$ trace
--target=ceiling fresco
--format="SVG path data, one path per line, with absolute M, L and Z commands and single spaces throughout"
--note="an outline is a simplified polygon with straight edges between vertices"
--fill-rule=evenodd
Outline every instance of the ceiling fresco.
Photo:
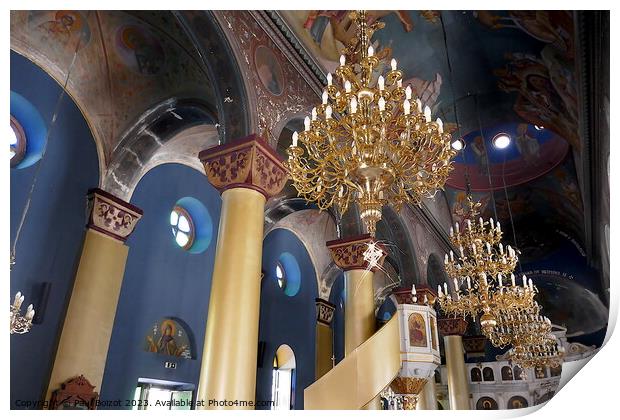
M 369 11 L 369 19 L 385 21 L 385 28 L 374 33 L 372 41 L 378 56 L 396 58 L 412 86 L 423 102 L 442 114 L 445 121 L 455 122 L 455 103 L 462 132 L 469 132 L 478 125 L 478 114 L 484 120 L 484 126 L 510 122 L 523 122 L 545 126 L 559 134 L 578 150 L 576 82 L 575 74 L 573 14 L 565 11 Z M 324 11 L 284 11 L 278 12 L 296 38 L 325 72 L 334 70 L 344 46 L 356 33 L 347 11 Z M 476 95 L 479 106 L 473 107 L 466 99 Z
M 545 174 L 564 161 L 569 151 L 569 144 L 562 138 L 548 129 L 523 123 L 507 123 L 484 128 L 462 136 L 466 146 L 454 159 L 453 169 L 446 184 L 451 187 L 465 190 L 468 177 L 472 191 L 486 191 L 519 185 L 533 180 Z M 507 134 L 513 140 L 505 149 L 499 149 L 493 146 L 493 138 L 500 134 Z
M 511 233 L 511 217 L 514 222 L 519 234 L 522 230 L 519 225 L 538 225 L 538 230 L 551 229 L 559 229 L 574 238 L 583 246 L 583 206 L 572 160 L 569 156 L 545 175 L 525 183 L 503 189 L 503 184 L 496 185 L 493 193 L 486 191 L 472 191 L 473 199 L 482 203 L 481 212 L 483 217 L 487 218 L 492 217 L 502 223 L 503 230 Z M 464 190 L 447 187 L 446 193 L 454 221 L 462 223 L 463 218 L 461 210 L 465 204 L 466 194 Z M 478 170 L 477 165 L 472 165 L 472 170 Z
M 88 120 L 98 144 L 101 164 L 105 167 L 124 132 L 128 130 L 135 124 L 142 114 L 155 105 L 172 97 L 187 97 L 200 99 L 207 103 L 214 103 L 213 89 L 205 71 L 196 60 L 192 45 L 171 13 L 104 11 L 11 11 L 11 48 L 30 59 L 51 74 L 59 83 L 64 84 L 68 74 L 67 90 L 77 103 Z

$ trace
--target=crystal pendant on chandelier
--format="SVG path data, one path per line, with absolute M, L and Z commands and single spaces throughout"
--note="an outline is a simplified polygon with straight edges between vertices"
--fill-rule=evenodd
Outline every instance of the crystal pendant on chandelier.
M 292 144 L 287 150 L 289 157 L 286 165 L 299 196 L 316 203 L 322 211 L 334 205 L 344 214 L 352 202 L 358 205 L 361 218 L 368 233 L 375 236 L 377 222 L 382 219 L 382 206 L 388 205 L 399 211 L 403 203 L 419 203 L 424 197 L 432 197 L 438 189 L 442 189 L 451 169 L 451 161 L 458 152 L 451 147 L 451 135 L 444 132 L 442 120 L 432 121 L 430 107 L 423 107 L 419 98 L 414 98 L 411 86 L 402 87 L 403 73 L 397 67 L 396 59 L 392 59 L 388 73 L 380 74 L 379 61 L 370 42 L 373 32 L 383 27 L 385 23 L 379 22 L 368 25 L 365 11 L 352 12 L 352 17 L 357 27 L 357 35 L 347 47 L 334 76 L 327 74 L 327 85 L 322 96 L 322 104 L 313 109 L 310 117 L 305 117 L 303 133 L 293 133 Z

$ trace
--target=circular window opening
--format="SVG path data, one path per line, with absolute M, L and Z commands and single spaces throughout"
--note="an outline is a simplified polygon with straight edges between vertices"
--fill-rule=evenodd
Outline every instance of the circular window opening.
M 169 221 L 175 243 L 181 248 L 191 253 L 200 253 L 206 250 L 210 244 L 213 236 L 213 228 L 211 216 L 205 206 L 197 199 L 190 197 L 185 197 L 177 201 L 171 212 Z
M 299 292 L 301 284 L 301 273 L 299 265 L 295 257 L 286 251 L 279 256 L 275 266 L 275 279 L 280 289 L 288 296 L 294 296 Z
M 170 215 L 170 223 L 175 241 L 177 245 L 186 250 L 190 249 L 193 244 L 195 236 L 195 228 L 191 217 L 185 209 L 177 205 L 173 209 Z
M 26 136 L 24 130 L 18 120 L 11 115 L 10 120 L 11 132 L 9 133 L 10 149 L 10 155 L 11 167 L 18 165 L 23 159 L 25 155 L 26 151 Z

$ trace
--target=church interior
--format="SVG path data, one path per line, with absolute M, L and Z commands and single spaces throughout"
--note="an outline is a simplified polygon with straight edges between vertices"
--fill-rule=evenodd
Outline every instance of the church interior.
M 532 407 L 552 399 L 562 379 L 564 364 L 589 357 L 601 349 L 607 330 L 610 304 L 609 97 L 609 11 L 378 11 L 325 10 L 43 11 L 10 11 L 10 107 L 11 119 L 10 220 L 11 269 L 10 409 L 173 410 L 225 409 L 292 410 L 343 409 L 402 410 L 505 410 Z

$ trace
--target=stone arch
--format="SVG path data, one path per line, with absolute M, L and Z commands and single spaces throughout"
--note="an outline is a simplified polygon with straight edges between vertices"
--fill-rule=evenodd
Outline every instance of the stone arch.
M 385 206 L 383 210 L 382 220 L 377 225 L 377 230 L 376 239 L 386 245 L 389 257 L 388 261 L 391 262 L 397 274 L 400 278 L 400 286 L 410 286 L 415 283 L 420 283 L 419 278 L 419 270 L 415 253 L 408 231 L 400 216 L 391 207 Z
M 128 131 L 123 134 L 122 139 L 114 150 L 102 182 L 103 189 L 123 199 L 128 201 L 139 179 L 150 169 L 160 164 L 171 162 L 185 164 L 204 172 L 197 157 L 199 151 L 218 143 L 218 137 L 214 114 L 209 104 L 196 99 L 185 99 L 171 98 L 160 103 L 143 114 Z
M 450 289 L 453 289 L 453 285 L 451 283 L 445 271 L 443 262 L 437 254 L 433 252 L 429 255 L 427 265 L 426 282 L 433 290 L 437 290 L 438 286 L 443 286 L 444 282 L 448 284 Z
M 302 243 L 306 248 L 314 267 L 316 274 L 319 298 L 329 300 L 331 287 L 337 276 L 336 272 L 340 270 L 333 263 L 329 251 L 325 245 L 326 242 L 337 238 L 336 226 L 332 217 L 328 212 L 321 212 L 316 209 L 305 209 L 288 214 L 265 231 L 265 236 L 274 229 L 285 229 L 291 231 Z
M 206 68 L 207 74 L 215 92 L 216 104 L 216 112 L 220 137 L 224 142 L 249 135 L 251 126 L 250 119 L 250 110 L 246 84 L 240 70 L 238 62 L 232 49 L 231 44 L 217 19 L 210 11 L 198 12 L 176 11 L 173 14 L 198 51 L 201 59 Z

